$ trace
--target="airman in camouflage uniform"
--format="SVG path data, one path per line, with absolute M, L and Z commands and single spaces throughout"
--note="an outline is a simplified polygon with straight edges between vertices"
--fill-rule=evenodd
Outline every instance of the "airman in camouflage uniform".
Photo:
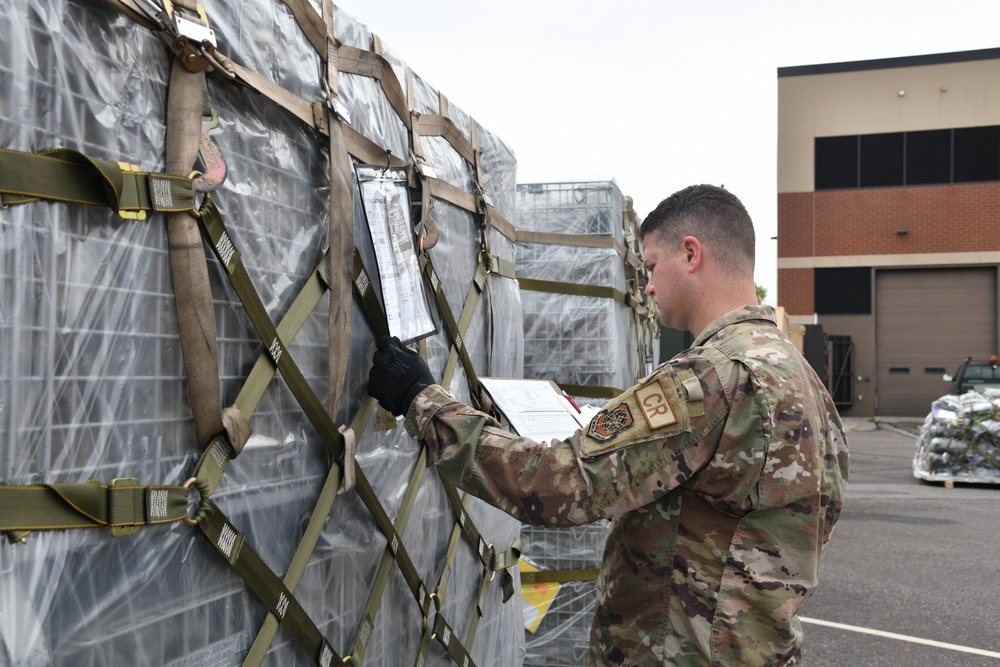
M 822 554 L 841 510 L 848 471 L 848 455 L 842 422 L 823 384 L 775 322 L 772 308 L 746 304 L 717 314 L 707 325 L 697 319 L 717 310 L 688 297 L 698 291 L 679 287 L 668 298 L 663 294 L 688 280 L 686 269 L 711 260 L 711 233 L 704 244 L 679 243 L 689 249 L 676 255 L 672 236 L 643 237 L 652 274 L 648 293 L 656 298 L 663 322 L 701 331 L 693 345 L 603 407 L 588 426 L 562 441 L 536 442 L 504 431 L 492 417 L 457 402 L 438 384 L 422 389 L 408 405 L 405 428 L 428 445 L 442 476 L 526 523 L 545 526 L 572 526 L 604 518 L 612 520 L 599 580 L 589 659 L 590 665 L 791 665 L 799 662 L 803 631 L 795 613 L 816 587 Z M 739 201 L 708 186 L 692 186 L 695 210 L 707 187 L 708 198 Z M 719 304 L 734 301 L 722 295 Z M 734 292 L 749 300 L 744 289 Z

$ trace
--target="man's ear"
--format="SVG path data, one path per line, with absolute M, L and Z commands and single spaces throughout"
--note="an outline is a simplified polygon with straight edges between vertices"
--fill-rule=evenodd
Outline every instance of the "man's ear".
M 703 247 L 699 240 L 693 236 L 686 236 L 681 242 L 681 250 L 684 260 L 687 265 L 689 271 L 696 271 L 700 266 L 703 259 Z

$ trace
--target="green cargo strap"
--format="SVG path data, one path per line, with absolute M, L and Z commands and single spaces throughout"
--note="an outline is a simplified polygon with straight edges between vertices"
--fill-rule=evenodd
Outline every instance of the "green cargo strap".
M 355 664 L 362 664 L 384 591 L 389 581 L 394 557 L 391 543 L 387 545 L 376 574 L 375 579 L 362 615 L 362 622 L 357 631 L 349 649 L 347 658 Z M 402 536 L 408 523 L 416 499 L 419 493 L 422 480 L 427 468 L 427 448 L 422 448 L 408 485 L 394 525 L 395 532 Z M 417 602 L 425 619 L 429 610 L 431 597 L 421 581 L 418 586 Z
M 517 280 L 516 271 L 516 266 L 514 262 L 498 256 L 494 254 L 488 254 L 483 257 L 483 262 L 488 272 L 494 274 L 513 280 Z
M 139 526 L 174 522 L 187 518 L 188 489 L 180 486 L 138 486 L 135 479 L 115 479 L 107 487 L 95 479 L 84 483 L 42 484 L 26 486 L 0 486 L 0 531 L 13 533 L 18 540 L 32 530 L 55 530 L 107 526 L 112 528 L 115 535 L 133 534 Z
M 377 339 L 390 335 L 386 316 L 376 295 L 370 276 L 365 268 L 359 252 L 355 246 L 353 257 L 353 277 L 354 287 L 360 299 L 370 325 Z
M 323 488 L 320 493 L 300 542 L 284 576 L 283 583 L 293 593 L 296 589 L 322 533 L 340 489 L 340 471 L 335 462 L 331 467 Z M 278 628 L 279 620 L 274 614 L 269 613 L 244 661 L 244 667 L 253 667 L 262 664 Z M 350 427 L 360 436 L 370 418 L 376 404 L 375 398 L 365 397 Z
M 36 154 L 0 149 L 0 201 L 4 206 L 35 201 L 41 199 L 109 207 L 125 219 L 145 220 L 147 211 L 178 212 L 193 210 L 195 201 L 192 181 L 187 178 L 139 171 L 138 167 L 124 163 L 92 158 L 72 149 L 55 149 Z
M 567 393 L 573 396 L 579 396 L 592 398 L 611 399 L 621 395 L 625 390 L 613 387 L 596 386 L 569 384 L 560 384 L 560 388 Z
M 302 288 L 276 328 L 281 340 L 293 340 L 327 290 L 323 272 L 329 258 L 325 255 L 319 265 Z M 203 452 L 192 474 L 206 490 L 208 495 L 213 494 L 227 466 L 236 453 L 223 432 L 214 436 Z M 252 416 L 276 370 L 266 350 L 259 355 L 255 364 L 244 383 L 233 405 L 245 416 Z
M 433 289 L 438 306 L 438 311 L 445 323 L 453 345 L 459 356 L 466 374 L 473 399 L 478 405 L 480 388 L 479 381 L 464 341 L 462 332 L 454 317 L 444 292 L 444 285 L 434 268 L 428 251 L 420 255 L 420 264 Z
M 616 289 L 604 286 L 587 285 L 518 277 L 518 281 L 522 290 L 571 295 L 609 298 L 633 308 L 635 301 L 631 295 Z
M 614 250 L 619 256 L 628 261 L 629 250 L 620 242 L 611 236 L 597 236 L 589 235 L 517 230 L 517 242 L 550 245 L 561 245 L 573 247 L 581 247 Z
M 197 519 L 197 526 L 232 568 L 238 574 L 306 652 L 314 663 L 323 667 L 329 667 L 334 661 L 343 662 L 291 592 L 246 542 L 244 537 L 210 499 L 203 497 Z
M 488 274 L 485 266 L 481 262 L 477 267 L 464 304 L 461 315 L 455 329 L 449 331 L 453 340 L 464 346 L 464 338 L 472 321 L 479 298 L 485 288 Z M 459 344 L 451 345 L 444 371 L 444 378 L 449 384 L 460 355 Z M 479 383 L 474 375 L 470 376 L 466 373 L 473 388 Z M 464 358 L 462 367 L 466 366 Z M 471 365 L 471 358 L 468 363 Z
M 597 569 L 574 569 L 570 570 L 541 570 L 536 572 L 520 571 L 521 584 L 544 583 L 562 583 L 580 581 L 591 581 L 596 580 L 599 576 L 600 571 Z
M 344 439 L 288 352 L 286 346 L 270 318 L 253 285 L 238 251 L 226 229 L 219 212 L 211 198 L 206 196 L 199 210 L 198 219 L 203 231 L 223 265 L 234 289 L 257 332 L 267 349 L 267 353 L 281 374 L 293 395 L 333 456 L 338 460 L 343 452 Z
M 521 542 L 518 538 L 509 548 L 501 551 L 493 550 L 490 564 L 490 568 L 492 572 L 491 577 L 498 571 L 501 575 L 501 585 L 503 593 L 503 601 L 506 602 L 512 597 L 515 591 L 511 569 L 518 564 L 521 552 Z
M 460 640 L 457 640 L 452 629 L 447 623 L 445 619 L 442 615 L 437 615 L 435 619 L 434 629 L 431 638 L 436 638 L 456 664 L 462 667 L 475 667 L 475 663 L 463 644 Z

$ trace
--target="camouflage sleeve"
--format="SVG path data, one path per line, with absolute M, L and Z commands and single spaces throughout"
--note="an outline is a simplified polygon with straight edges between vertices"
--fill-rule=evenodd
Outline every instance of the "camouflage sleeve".
M 437 384 L 421 392 L 411 405 L 405 424 L 408 433 L 428 445 L 441 476 L 526 523 L 551 526 L 570 526 L 610 517 L 647 505 L 686 480 L 711 461 L 730 405 L 730 395 L 722 389 L 713 365 L 706 363 L 665 367 L 607 404 L 588 425 L 565 439 L 541 443 L 504 431 L 493 418 L 456 401 Z

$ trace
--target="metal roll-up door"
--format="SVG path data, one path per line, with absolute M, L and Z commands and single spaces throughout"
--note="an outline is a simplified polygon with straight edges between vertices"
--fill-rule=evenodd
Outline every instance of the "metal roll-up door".
M 876 272 L 876 316 L 877 414 L 883 416 L 924 416 L 929 412 L 931 402 L 949 391 L 949 385 L 942 381 L 941 374 L 952 373 L 966 356 L 985 358 L 997 352 L 997 269 L 993 267 L 978 268 L 882 270 Z

